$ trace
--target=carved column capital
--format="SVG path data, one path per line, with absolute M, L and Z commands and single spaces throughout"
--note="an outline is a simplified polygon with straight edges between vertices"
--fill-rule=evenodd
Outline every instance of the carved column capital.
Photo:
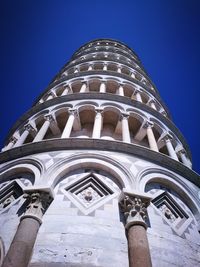
M 186 152 L 182 145 L 178 145 L 177 147 L 176 145 L 175 152 L 178 154 L 186 154 Z
M 120 116 L 120 120 L 125 119 L 127 119 L 127 121 L 130 115 L 129 113 L 121 113 Z
M 148 104 L 152 104 L 151 103 L 155 104 L 156 103 L 154 99 L 150 98 L 152 99 L 148 99 L 150 100 L 146 103 Z
M 161 141 L 165 141 L 163 142 L 169 141 L 173 139 L 173 136 L 167 132 L 166 132 L 164 133 L 163 133 L 159 139 L 161 139 Z
M 27 201 L 28 202 L 25 213 L 22 215 L 21 220 L 25 218 L 30 217 L 36 219 L 41 225 L 42 221 L 42 217 L 46 210 L 50 204 L 52 200 L 52 198 L 48 192 L 32 191 L 31 191 L 24 194 L 24 197 Z
M 104 110 L 103 108 L 96 108 L 95 111 L 96 114 L 101 114 L 101 116 Z
M 12 136 L 9 141 L 10 142 L 14 144 L 16 143 L 18 139 L 16 138 L 18 137 Z
M 47 94 L 47 96 L 52 96 L 53 98 L 57 96 L 56 95 L 54 91 L 49 91 Z
M 137 93 L 141 93 L 142 92 L 138 89 L 135 89 L 133 94 L 136 95 Z
M 48 115 L 44 115 L 44 119 L 47 121 L 51 122 L 55 121 L 55 118 L 53 114 L 46 114 Z
M 72 115 L 77 116 L 78 114 L 78 113 L 77 109 L 68 109 L 69 116 L 70 115 Z
M 84 80 L 80 83 L 83 85 L 85 84 L 87 87 L 88 81 L 89 80 Z
M 35 127 L 30 123 L 29 123 L 25 125 L 24 126 L 24 130 L 26 130 L 30 132 L 36 133 L 37 131 Z
M 143 125 L 143 128 L 147 129 L 148 128 L 152 128 L 154 125 L 154 123 L 150 121 L 146 120 Z
M 149 204 L 151 199 L 149 196 L 145 195 L 137 194 L 124 191 L 123 191 L 120 198 L 120 205 L 122 212 L 124 212 L 125 217 L 126 221 L 125 228 L 128 229 L 133 225 L 141 225 L 145 227 L 146 228 L 147 226 L 145 220 L 147 217 L 147 207 Z

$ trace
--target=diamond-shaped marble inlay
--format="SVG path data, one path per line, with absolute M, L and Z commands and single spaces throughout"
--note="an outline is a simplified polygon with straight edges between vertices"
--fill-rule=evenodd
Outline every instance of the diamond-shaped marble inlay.
M 66 188 L 66 186 L 62 189 L 61 190 L 71 201 L 75 206 L 81 210 L 86 215 L 93 212 L 96 209 L 103 205 L 107 202 L 115 197 L 118 192 L 117 191 L 110 183 L 106 182 L 106 179 L 101 177 L 101 175 L 90 173 L 89 175 L 83 176 L 80 178 L 70 182 Z
M 189 217 L 189 216 L 185 211 L 168 192 L 163 192 L 163 193 L 159 195 L 152 200 L 152 202 L 160 212 L 160 214 L 165 222 L 167 222 L 177 234 L 181 236 L 186 230 L 189 226 L 193 219 Z
M 152 201 L 153 203 L 162 213 L 171 223 L 175 222 L 176 220 L 180 222 L 181 220 L 185 220 L 189 217 L 188 216 L 185 212 L 172 198 L 168 193 L 165 192 L 163 193 L 157 197 Z
M 3 210 L 12 203 L 19 197 L 23 194 L 23 190 L 22 189 L 16 181 L 14 181 L 2 187 L 2 190 L 0 192 L 0 213 Z

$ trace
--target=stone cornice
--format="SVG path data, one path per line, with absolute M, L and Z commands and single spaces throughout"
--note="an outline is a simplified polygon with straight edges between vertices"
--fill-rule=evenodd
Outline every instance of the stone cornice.
M 96 93 L 92 92 L 94 93 L 82 93 L 84 94 L 77 93 L 71 94 L 64 96 L 57 97 L 53 99 L 47 101 L 41 104 L 34 106 L 18 119 L 16 123 L 14 125 L 9 132 L 5 141 L 8 139 L 21 124 L 25 123 L 28 118 L 34 114 L 40 111 L 53 105 L 69 102 L 73 100 L 78 100 L 89 99 L 87 100 L 95 99 L 99 99 L 113 101 L 129 105 L 132 107 L 145 111 L 153 115 L 158 119 L 164 123 L 178 138 L 182 143 L 188 154 L 191 160 L 191 153 L 186 141 L 184 137 L 180 131 L 175 125 L 172 121 L 165 117 L 160 113 L 145 104 L 141 103 L 138 101 L 129 99 L 128 97 L 125 97 L 117 95 L 105 93 Z
M 200 187 L 200 176 L 196 173 L 181 163 L 161 153 L 153 151 L 147 148 L 140 146 L 132 144 L 123 143 L 123 142 L 98 139 L 72 138 L 66 139 L 55 139 L 47 140 L 35 143 L 28 144 L 8 150 L 4 152 L 0 153 L 0 163 L 4 163 L 13 160 L 18 159 L 22 157 L 44 152 L 64 150 L 75 150 L 79 149 L 84 151 L 85 150 L 93 150 L 104 151 L 110 151 L 124 153 L 136 156 L 143 159 L 156 164 L 174 172 L 184 177 L 191 182 Z

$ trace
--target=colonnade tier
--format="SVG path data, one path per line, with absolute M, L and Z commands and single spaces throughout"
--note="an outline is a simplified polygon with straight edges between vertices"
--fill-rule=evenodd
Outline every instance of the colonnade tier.
M 153 109 L 156 110 L 165 116 L 167 116 L 167 113 L 157 99 L 150 93 L 146 91 L 141 87 L 132 84 L 126 83 L 121 83 L 112 79 L 103 80 L 95 78 L 91 78 L 86 81 L 82 81 L 79 77 L 78 79 L 63 82 L 56 86 L 52 88 L 45 94 L 41 98 L 38 103 L 39 104 L 49 100 L 57 97 L 75 93 L 85 93 L 87 92 L 106 93 L 118 95 L 132 99 L 140 102 L 149 106 Z
M 154 89 L 152 85 L 151 86 L 151 82 L 148 77 L 148 76 L 139 70 L 125 64 L 117 62 L 106 60 L 98 59 L 100 60 L 98 60 L 94 58 L 91 60 L 84 60 L 84 62 L 82 62 L 71 65 L 68 66 L 57 75 L 56 80 L 60 79 L 61 77 L 66 76 L 70 74 L 86 71 L 93 71 L 97 70 L 106 71 L 112 71 L 124 74 L 129 76 L 145 84 L 149 89 L 154 91 Z
M 191 163 L 186 151 L 178 138 L 164 125 L 154 118 L 149 119 L 138 111 L 131 109 L 123 110 L 113 104 L 104 102 L 99 106 L 95 105 L 95 103 L 85 104 L 78 103 L 76 107 L 65 107 L 61 106 L 54 107 L 51 111 L 45 110 L 29 118 L 29 120 L 22 124 L 13 135 L 6 147 L 4 147 L 3 151 L 29 143 L 58 138 L 90 138 L 110 140 L 115 141 L 115 140 L 146 147 L 154 151 L 165 154 L 191 168 Z
M 118 53 L 111 52 L 107 52 L 102 50 L 101 51 L 86 53 L 83 54 L 75 59 L 73 59 L 66 64 L 60 71 L 58 75 L 64 71 L 65 71 L 65 69 L 71 65 L 76 64 L 78 64 L 84 61 L 90 61 L 94 60 L 94 59 L 98 61 L 101 60 L 107 61 L 118 62 L 119 64 L 123 64 L 135 69 L 136 70 L 144 76 L 150 81 L 150 79 L 148 76 L 148 75 L 142 66 L 137 63 L 136 61 Z M 153 84 L 152 80 L 151 82 L 151 83 L 154 88 L 152 89 L 156 90 L 154 85 Z M 53 79 L 55 80 L 57 76 Z
M 93 52 L 87 53 L 75 59 L 73 59 L 66 63 L 60 71 L 60 73 L 62 73 L 68 67 L 72 65 L 80 63 L 85 61 L 100 60 L 104 60 L 116 62 L 126 65 L 137 70 L 142 74 L 145 76 L 147 76 L 149 80 L 151 80 L 150 79 L 147 74 L 143 67 L 133 60 L 121 55 L 121 54 L 110 52 L 105 52 L 101 51 L 103 52 Z M 153 84 L 152 80 L 151 83 Z
M 186 141 L 184 137 L 176 126 L 173 122 L 155 110 L 144 104 L 138 101 L 116 95 L 106 94 L 100 94 L 95 92 L 93 93 L 84 93 L 84 100 L 81 93 L 70 94 L 60 97 L 54 98 L 38 105 L 34 106 L 28 111 L 18 120 L 10 131 L 7 138 L 6 143 L 10 140 L 16 131 L 21 127 L 27 123 L 33 118 L 42 114 L 46 114 L 54 110 L 64 107 L 69 108 L 76 109 L 80 106 L 87 104 L 88 105 L 93 105 L 96 107 L 111 105 L 126 113 L 131 110 L 134 112 L 138 113 L 147 120 L 153 121 L 161 125 L 166 131 L 173 132 L 177 138 L 181 142 L 189 157 L 191 160 L 191 155 L 190 150 Z
M 133 50 L 128 46 L 122 42 L 112 39 L 95 39 L 97 40 L 92 40 L 92 41 L 85 44 L 80 47 L 73 55 L 74 56 L 76 56 L 79 52 L 83 51 L 88 48 L 104 45 L 105 46 L 114 46 L 116 48 L 122 49 L 126 51 L 131 54 L 139 61 L 139 58 Z
M 112 45 L 105 45 L 101 44 L 97 45 L 96 43 L 96 45 L 89 47 L 88 47 L 83 50 L 78 52 L 72 56 L 72 59 L 79 57 L 85 54 L 86 53 L 96 52 L 101 51 L 116 53 L 118 53 L 127 57 L 132 60 L 133 60 L 139 64 L 141 64 L 139 60 L 137 58 L 133 53 L 126 50 L 122 48 L 116 47 Z
M 150 104 L 151 101 L 155 102 L 156 110 L 160 110 L 163 115 L 170 118 L 169 112 L 166 106 L 160 97 L 157 93 L 151 90 L 139 81 L 130 77 L 126 77 L 126 75 L 119 73 L 112 72 L 108 71 L 104 73 L 101 71 L 86 71 L 88 72 L 83 72 L 71 74 L 66 77 L 60 79 L 50 84 L 38 98 L 34 104 L 35 106 L 39 101 L 43 102 L 48 98 L 49 94 L 52 95 L 52 99 L 55 96 L 53 91 L 58 89 L 57 95 L 60 96 L 63 92 L 62 88 L 59 93 L 59 87 L 64 88 L 61 86 L 65 85 L 71 87 L 71 90 L 67 91 L 70 93 L 79 93 L 81 90 L 82 83 L 87 83 L 86 91 L 95 92 L 100 92 L 100 84 L 105 81 L 107 90 L 104 93 L 119 94 L 119 88 L 121 85 L 124 89 L 124 97 L 135 98 L 137 97 L 133 95 L 137 92 L 141 94 L 142 102 Z

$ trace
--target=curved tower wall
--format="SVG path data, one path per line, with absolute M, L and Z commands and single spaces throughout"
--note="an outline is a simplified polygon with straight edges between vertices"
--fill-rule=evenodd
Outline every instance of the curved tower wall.
M 199 247 L 200 243 L 199 232 L 199 176 L 193 171 L 190 150 L 183 136 L 171 120 L 170 115 L 155 86 L 149 78 L 138 57 L 130 48 L 118 41 L 106 39 L 99 39 L 88 43 L 75 52 L 71 59 L 60 71 L 30 109 L 18 120 L 9 133 L 0 157 L 0 218 L 2 226 L 0 230 L 0 263 L 8 252 L 10 258 L 16 251 L 16 245 L 27 236 L 30 223 L 30 218 L 38 222 L 38 228 L 35 232 L 34 250 L 30 249 L 30 258 L 24 261 L 24 267 L 30 259 L 30 266 L 65 266 L 66 262 L 74 266 L 127 266 L 140 259 L 140 255 L 131 252 L 131 237 L 139 242 L 139 231 L 136 227 L 131 233 L 132 228 L 140 225 L 144 235 L 149 239 L 146 243 L 149 250 L 152 266 L 159 266 L 197 266 L 200 262 Z M 137 199 L 144 203 L 146 218 L 136 209 Z M 139 215 L 141 219 L 136 219 L 134 214 L 135 208 Z M 22 237 L 15 236 L 22 228 Z M 128 198 L 129 205 L 124 204 Z

